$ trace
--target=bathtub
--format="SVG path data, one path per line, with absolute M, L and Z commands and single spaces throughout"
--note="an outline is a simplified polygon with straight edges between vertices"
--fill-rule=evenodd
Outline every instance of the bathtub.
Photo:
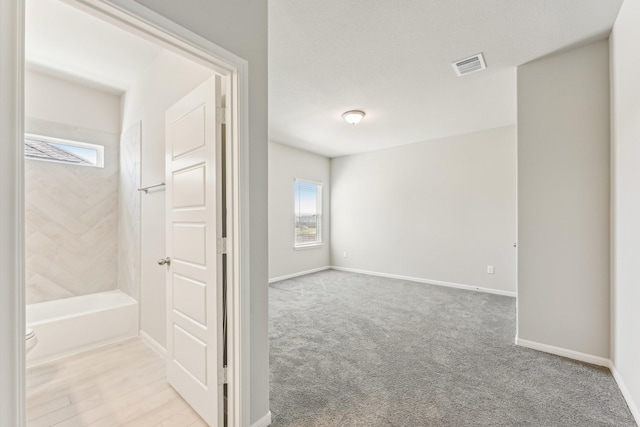
M 39 364 L 138 335 L 138 304 L 136 300 L 119 290 L 105 292 L 28 305 L 26 307 L 26 321 L 29 328 L 33 329 L 38 339 L 38 343 L 27 356 L 27 367 Z

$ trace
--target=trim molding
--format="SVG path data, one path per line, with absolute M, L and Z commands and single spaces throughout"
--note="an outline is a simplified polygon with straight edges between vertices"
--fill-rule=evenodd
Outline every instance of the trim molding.
M 166 356 L 166 349 L 148 334 L 144 330 L 139 330 L 139 336 L 142 341 L 155 352 L 164 359 Z
M 329 268 L 336 270 L 363 274 L 381 277 L 404 280 L 440 286 L 462 289 L 493 294 L 511 297 L 516 297 L 516 292 L 506 291 L 469 285 L 441 281 L 407 276 L 370 271 L 336 266 L 332 266 Z
M 271 425 L 272 419 L 271 411 L 268 411 L 267 414 L 251 425 L 251 427 L 267 427 Z
M 611 361 L 609 367 L 614 378 L 625 400 L 630 411 L 636 422 L 636 424 L 640 425 L 640 411 L 638 407 L 633 400 L 631 395 L 623 381 L 614 364 Z
M 268 282 L 269 284 L 285 280 L 292 278 L 301 276 L 322 271 L 334 268 L 330 266 L 325 266 L 323 267 L 317 268 L 305 271 L 290 274 L 269 279 Z
M 23 152 L 24 128 L 24 0 L 0 0 L 0 111 L 0 140 L 4 150 L 0 163 L 0 254 L 0 333 L 0 426 L 26 426 L 25 398 L 26 394 L 25 351 L 24 337 L 25 323 L 25 273 L 24 244 L 24 160 Z
M 606 358 L 592 355 L 563 348 L 527 340 L 516 337 L 515 344 L 519 346 L 572 359 L 599 366 L 610 368 L 612 365 L 610 360 Z

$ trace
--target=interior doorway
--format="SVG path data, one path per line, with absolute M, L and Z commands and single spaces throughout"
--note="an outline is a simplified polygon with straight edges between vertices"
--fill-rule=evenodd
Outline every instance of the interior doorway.
M 226 128 L 229 136 L 226 149 L 230 153 L 225 163 L 226 182 L 226 220 L 230 225 L 227 237 L 229 249 L 225 255 L 228 261 L 228 293 L 224 310 L 228 315 L 227 321 L 229 336 L 225 349 L 229 361 L 227 374 L 228 404 L 228 425 L 241 425 L 244 411 L 243 392 L 239 386 L 245 367 L 240 349 L 243 333 L 240 320 L 242 316 L 243 294 L 246 290 L 240 280 L 241 273 L 248 269 L 248 262 L 241 256 L 246 250 L 239 232 L 247 227 L 240 217 L 240 200 L 245 199 L 246 183 L 240 182 L 240 175 L 246 161 L 243 147 L 247 142 L 245 106 L 248 94 L 246 90 L 247 77 L 245 61 L 201 39 L 185 30 L 142 9 L 133 12 L 125 7 L 119 9 L 100 2 L 79 0 L 68 3 L 90 14 L 162 46 L 209 68 L 227 83 L 226 93 L 228 122 Z M 14 350 L 16 363 L 15 378 L 17 409 L 12 415 L 10 425 L 24 425 L 24 382 L 25 372 L 24 349 L 17 345 Z M 24 336 L 24 305 L 25 283 L 18 270 L 18 298 L 11 300 L 15 314 L 16 337 Z M 23 172 L 16 175 L 15 189 L 21 189 L 24 181 Z M 13 159 L 20 164 L 24 164 L 21 148 Z M 17 57 L 16 69 L 24 70 L 26 65 Z M 15 125 L 16 135 L 23 135 L 19 119 Z M 24 117 L 23 106 L 16 100 L 18 108 Z M 18 237 L 18 245 L 25 240 L 23 235 Z M 19 228 L 20 211 L 16 219 Z M 22 138 L 18 138 L 22 147 Z

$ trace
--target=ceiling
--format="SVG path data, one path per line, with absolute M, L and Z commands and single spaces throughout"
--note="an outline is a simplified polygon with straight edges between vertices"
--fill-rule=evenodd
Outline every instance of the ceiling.
M 274 141 L 333 157 L 516 124 L 516 74 L 515 67 L 555 51 L 586 41 L 606 38 L 612 26 L 623 0 L 482 0 L 323 0 L 269 0 L 269 139 Z M 457 78 L 450 62 L 483 52 L 488 69 Z M 367 113 L 361 124 L 351 126 L 341 119 L 342 112 L 359 108 Z
M 57 0 L 26 0 L 25 60 L 30 68 L 44 71 L 55 75 L 82 81 L 118 93 L 124 92 L 160 53 L 163 48 Z
M 269 0 L 269 139 L 332 157 L 516 124 L 516 66 L 577 43 L 607 37 L 623 0 L 482 0 L 324 0 Z M 160 47 L 57 0 L 26 0 L 26 59 L 29 67 L 92 84 L 117 93 L 124 92 L 162 51 Z M 480 52 L 484 53 L 488 69 L 457 78 L 450 63 Z M 342 112 L 361 108 L 367 115 L 359 125 L 349 125 L 341 119 Z

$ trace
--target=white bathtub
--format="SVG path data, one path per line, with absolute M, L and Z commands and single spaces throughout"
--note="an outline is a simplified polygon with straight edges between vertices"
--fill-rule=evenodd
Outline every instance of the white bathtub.
M 138 303 L 133 298 L 118 290 L 105 292 L 27 305 L 26 310 L 26 316 L 27 326 L 35 331 L 38 341 L 34 349 L 27 356 L 27 366 L 31 366 L 118 341 L 138 335 Z

